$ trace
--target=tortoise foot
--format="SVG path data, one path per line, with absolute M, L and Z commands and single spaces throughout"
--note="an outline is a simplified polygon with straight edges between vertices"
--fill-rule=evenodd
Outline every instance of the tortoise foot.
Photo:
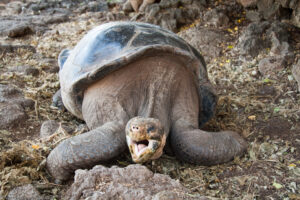
M 227 162 L 235 158 L 234 157 L 243 155 L 247 148 L 247 145 L 243 138 L 236 133 L 231 131 L 213 132 L 208 132 L 197 129 L 179 133 L 175 133 L 171 135 L 171 144 L 177 158 L 184 161 L 196 164 L 207 165 L 213 165 L 222 163 Z

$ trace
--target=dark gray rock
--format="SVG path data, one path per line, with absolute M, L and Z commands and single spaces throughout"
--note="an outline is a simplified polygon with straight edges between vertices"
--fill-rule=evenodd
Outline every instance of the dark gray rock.
M 237 47 L 242 55 L 246 56 L 251 55 L 249 56 L 254 57 L 258 55 L 262 49 L 264 49 L 270 47 L 271 43 L 270 41 L 266 39 L 263 35 L 270 26 L 270 22 L 259 22 L 257 23 L 253 23 L 249 24 L 245 31 L 244 29 L 242 34 L 239 38 Z
M 53 120 L 46 120 L 48 121 L 44 121 L 41 127 L 40 132 L 40 138 L 45 138 L 50 136 L 56 132 L 56 131 L 59 127 L 59 123 Z
M 143 21 L 161 26 L 162 27 L 170 30 L 176 33 L 180 27 L 184 25 L 193 23 L 196 19 L 200 17 L 205 9 L 203 5 L 207 1 L 196 1 L 188 0 L 181 4 L 180 5 L 178 0 L 174 0 L 170 1 L 169 0 L 165 0 L 158 3 L 148 4 L 150 5 L 146 6 L 145 11 L 140 20 Z
M 205 13 L 204 18 L 205 21 L 210 25 L 212 25 L 216 27 L 225 27 L 229 25 L 229 20 L 228 16 L 227 16 L 225 11 L 216 9 L 212 9 Z
M 61 23 L 65 22 L 69 20 L 69 18 L 67 14 L 58 14 L 56 15 L 48 15 L 43 17 L 42 20 L 45 24 L 48 24 Z
M 164 9 L 165 8 L 169 8 L 173 7 L 173 8 L 178 6 L 179 1 L 177 0 L 161 0 L 159 4 L 160 7 Z
M 100 12 L 107 11 L 109 10 L 108 5 L 106 1 L 91 1 L 93 2 L 89 2 L 87 6 L 88 11 L 93 12 Z
M 277 15 L 278 17 L 280 10 L 279 12 L 280 6 L 280 4 L 274 0 L 261 0 L 257 1 L 257 6 L 259 11 L 263 16 L 266 19 L 272 19 Z
M 49 73 L 57 73 L 59 72 L 59 68 L 58 63 L 56 59 L 48 58 L 46 58 L 42 59 L 41 57 L 41 63 L 45 63 L 44 64 L 43 70 Z
M 50 14 L 38 15 L 23 15 L 12 17 L 0 17 L 0 35 L 14 38 L 15 37 L 21 37 L 30 34 L 38 33 L 36 34 L 41 34 L 50 29 L 46 26 L 49 24 L 60 23 L 65 22 L 69 20 L 68 14 L 58 14 L 48 13 Z
M 75 200 L 84 199 L 96 200 L 113 199 L 122 199 L 126 200 L 137 199 L 143 199 L 147 200 L 156 199 L 202 199 L 198 196 L 192 197 L 192 195 L 188 195 L 188 190 L 182 186 L 179 182 L 172 179 L 169 176 L 160 174 L 154 173 L 149 170 L 144 166 L 136 164 L 122 168 L 115 166 L 109 168 L 99 165 L 90 170 L 76 170 L 75 175 L 74 182 L 68 190 L 63 198 Z
M 72 133 L 74 130 L 70 127 L 67 126 L 63 124 L 61 124 L 54 120 L 48 120 L 43 122 L 40 131 L 40 138 L 46 138 L 54 134 L 58 129 L 61 126 L 62 129 L 68 133 Z M 80 127 L 79 129 L 81 129 Z
M 262 20 L 263 18 L 261 14 L 257 11 L 251 10 L 247 11 L 246 12 L 246 18 L 252 22 L 258 22 Z
M 278 76 L 279 72 L 281 72 L 287 65 L 285 61 L 282 57 L 268 57 L 261 60 L 258 65 L 258 68 L 260 72 L 264 77 L 268 77 L 274 79 L 276 79 Z
M 4 104 L 0 103 L 0 129 L 10 128 L 19 126 L 19 125 L 24 123 L 27 119 L 28 118 L 25 112 L 24 113 L 24 109 L 21 105 L 17 104 Z
M 16 24 L 15 24 L 9 27 L 7 27 L 6 31 L 5 29 L 5 33 L 9 36 L 8 37 L 14 38 L 15 37 L 20 37 L 30 34 L 32 34 L 34 31 L 27 22 L 21 22 Z
M 17 187 L 16 187 L 10 191 L 7 197 L 7 200 L 42 200 L 44 199 L 42 195 L 30 184 L 29 184 L 21 186 Z
M 1 54 L 4 53 L 2 54 L 7 53 L 11 53 L 15 52 L 19 49 L 22 49 L 27 50 L 34 53 L 36 52 L 36 50 L 33 46 L 27 45 L 12 45 L 6 44 L 8 45 L 2 44 L 4 45 L 0 44 L 0 52 Z
M 206 62 L 209 62 L 214 58 L 221 56 L 223 48 L 220 45 L 225 42 L 231 39 L 229 35 L 220 30 L 209 28 L 205 28 L 198 26 L 196 26 L 180 33 L 179 34 L 180 38 L 181 37 L 187 41 L 199 51 L 201 52 L 201 53 L 204 57 Z
M 24 66 L 17 66 L 9 69 L 10 72 L 15 72 L 20 73 L 26 75 L 38 76 L 39 74 L 39 70 L 36 68 L 32 66 L 28 66 L 26 65 Z
M 255 7 L 257 3 L 257 0 L 237 0 L 237 2 L 239 2 L 242 6 L 246 8 L 251 7 Z
M 8 15 L 13 15 L 20 14 L 22 11 L 22 7 L 24 6 L 23 3 L 22 3 L 19 1 L 12 1 L 8 3 L 7 3 L 5 7 Z
M 27 116 L 24 109 L 27 108 L 32 109 L 34 106 L 34 101 L 30 99 L 25 99 L 21 91 L 19 90 L 14 87 L 1 84 L 0 85 L 0 129 L 3 128 L 8 128 L 20 126 L 27 118 Z
M 290 20 L 291 23 L 298 27 L 300 27 L 300 0 L 247 0 L 237 0 L 237 2 L 238 2 L 246 8 L 254 9 L 257 8 L 255 11 L 259 12 L 260 16 L 266 20 L 272 20 L 276 19 L 279 20 L 283 19 Z M 253 14 L 252 14 L 248 16 L 250 17 L 251 15 L 251 19 L 256 19 L 258 18 L 254 18 Z M 248 10 L 245 12 L 249 12 L 252 10 Z M 253 20 L 251 21 L 255 21 L 257 20 Z
M 271 48 L 271 56 L 278 56 L 285 59 L 288 64 L 292 62 L 294 58 L 293 50 L 289 42 L 290 35 L 288 31 L 288 25 L 280 22 L 275 21 L 272 23 L 266 21 L 262 22 L 257 22 L 249 24 L 247 28 L 244 30 L 243 34 L 239 37 L 238 42 L 237 49 L 239 50 L 240 54 L 246 57 L 254 57 L 258 55 L 262 50 L 266 50 L 267 48 Z

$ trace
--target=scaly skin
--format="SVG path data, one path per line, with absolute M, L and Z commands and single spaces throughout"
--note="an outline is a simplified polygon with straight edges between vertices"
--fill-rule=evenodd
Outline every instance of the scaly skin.
M 126 139 L 125 128 L 127 123 L 127 140 L 133 159 L 137 162 L 143 162 L 160 156 L 166 139 L 169 135 L 172 147 L 178 159 L 193 163 L 207 165 L 217 164 L 231 160 L 236 156 L 242 155 L 246 148 L 246 142 L 236 133 L 227 131 L 211 133 L 199 130 L 199 122 L 208 120 L 199 118 L 203 112 L 211 112 L 202 106 L 209 105 L 211 98 L 205 98 L 209 90 L 202 90 L 198 93 L 199 88 L 195 75 L 185 67 L 186 63 L 169 54 L 164 55 L 160 54 L 142 58 L 110 74 L 91 85 L 85 91 L 82 106 L 82 115 L 91 131 L 65 140 L 52 151 L 47 159 L 47 167 L 56 180 L 67 180 L 75 170 L 81 168 L 87 168 L 99 163 L 112 159 L 124 151 L 126 147 Z M 147 146 L 146 151 L 137 156 L 137 151 L 133 149 L 131 141 L 139 142 L 143 140 L 148 140 L 150 144 L 140 144 L 140 148 Z M 151 138 L 157 140 L 158 148 L 150 142 Z M 156 127 L 156 132 L 150 132 L 152 124 Z M 143 118 L 134 118 L 139 115 Z

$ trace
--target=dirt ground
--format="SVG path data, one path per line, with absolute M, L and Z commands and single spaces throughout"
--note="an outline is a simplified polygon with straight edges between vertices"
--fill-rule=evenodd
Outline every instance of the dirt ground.
M 208 167 L 204 166 L 198 166 L 180 162 L 170 155 L 165 154 L 159 159 L 145 164 L 151 171 L 169 175 L 174 179 L 178 180 L 194 194 L 200 194 L 212 199 L 300 199 L 300 95 L 297 89 L 297 83 L 292 76 L 291 67 L 297 61 L 299 54 L 300 38 L 293 36 L 295 57 L 292 64 L 288 65 L 284 70 L 273 78 L 266 78 L 259 73 L 258 64 L 259 60 L 263 58 L 264 54 L 258 56 L 250 60 L 242 61 L 236 46 L 239 37 L 250 22 L 244 16 L 243 9 L 239 9 L 234 15 L 229 16 L 230 22 L 227 27 L 211 27 L 221 31 L 230 38 L 220 43 L 221 55 L 210 59 L 206 59 L 209 76 L 211 81 L 216 87 L 219 96 L 219 100 L 215 117 L 203 128 L 210 131 L 221 130 L 233 130 L 241 134 L 247 141 L 249 145 L 247 152 L 243 157 L 222 165 Z M 53 95 L 59 88 L 57 57 L 61 50 L 65 48 L 72 48 L 91 28 L 111 20 L 128 20 L 135 14 L 121 13 L 119 4 L 110 4 L 109 9 L 110 15 L 99 12 L 84 12 L 69 16 L 69 20 L 59 23 L 49 24 L 47 31 L 42 34 L 30 34 L 19 37 L 9 37 L 5 35 L 0 37 L 0 44 L 2 49 L 6 44 L 16 47 L 8 51 L 0 49 L 0 84 L 14 86 L 23 92 L 25 97 L 34 100 L 33 108 L 25 108 L 26 120 L 17 121 L 9 127 L 0 129 L 0 182 L 1 188 L 0 199 L 5 197 L 13 187 L 27 183 L 31 183 L 44 195 L 49 199 L 60 199 L 63 192 L 70 183 L 59 185 L 53 183 L 51 178 L 45 169 L 45 159 L 53 147 L 61 140 L 82 132 L 84 122 L 77 119 L 66 111 L 61 111 L 51 105 Z M 74 132 L 68 133 L 62 128 L 57 130 L 54 137 L 41 140 L 39 136 L 41 124 L 47 120 L 54 120 L 73 128 Z M 186 35 L 192 29 L 210 27 L 207 21 L 199 18 L 190 24 L 185 24 L 178 28 L 178 35 Z M 129 153 L 127 152 L 108 165 L 126 166 L 132 163 Z M 38 75 L 11 70 L 17 66 L 30 66 L 38 70 Z M 214 4 L 205 9 L 213 9 Z

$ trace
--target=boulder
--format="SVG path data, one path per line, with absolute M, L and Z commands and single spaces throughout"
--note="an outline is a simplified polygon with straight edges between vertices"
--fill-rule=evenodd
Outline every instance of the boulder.
M 223 47 L 222 49 L 221 44 L 229 40 L 230 40 L 230 36 L 222 31 L 217 29 L 209 28 L 204 28 L 199 26 L 195 26 L 197 27 L 194 27 L 179 33 L 179 36 L 186 40 L 187 41 L 194 47 L 203 55 L 206 62 L 209 62 L 214 58 L 218 57 L 222 55 Z
M 175 199 L 207 199 L 204 197 L 189 195 L 189 191 L 185 188 L 177 181 L 165 175 L 154 173 L 149 170 L 144 166 L 137 164 L 135 164 L 122 168 L 115 166 L 109 168 L 99 165 L 90 170 L 76 170 L 75 175 L 74 182 L 68 190 L 63 198 L 64 199 L 70 199 L 74 200 L 85 199 L 122 199 L 126 200 L 137 199 L 143 199 L 147 200 L 162 199 L 168 200 Z
M 29 184 L 21 186 L 17 187 L 16 187 L 10 191 L 6 199 L 9 200 L 42 200 L 44 199 L 42 195 L 30 184 Z

